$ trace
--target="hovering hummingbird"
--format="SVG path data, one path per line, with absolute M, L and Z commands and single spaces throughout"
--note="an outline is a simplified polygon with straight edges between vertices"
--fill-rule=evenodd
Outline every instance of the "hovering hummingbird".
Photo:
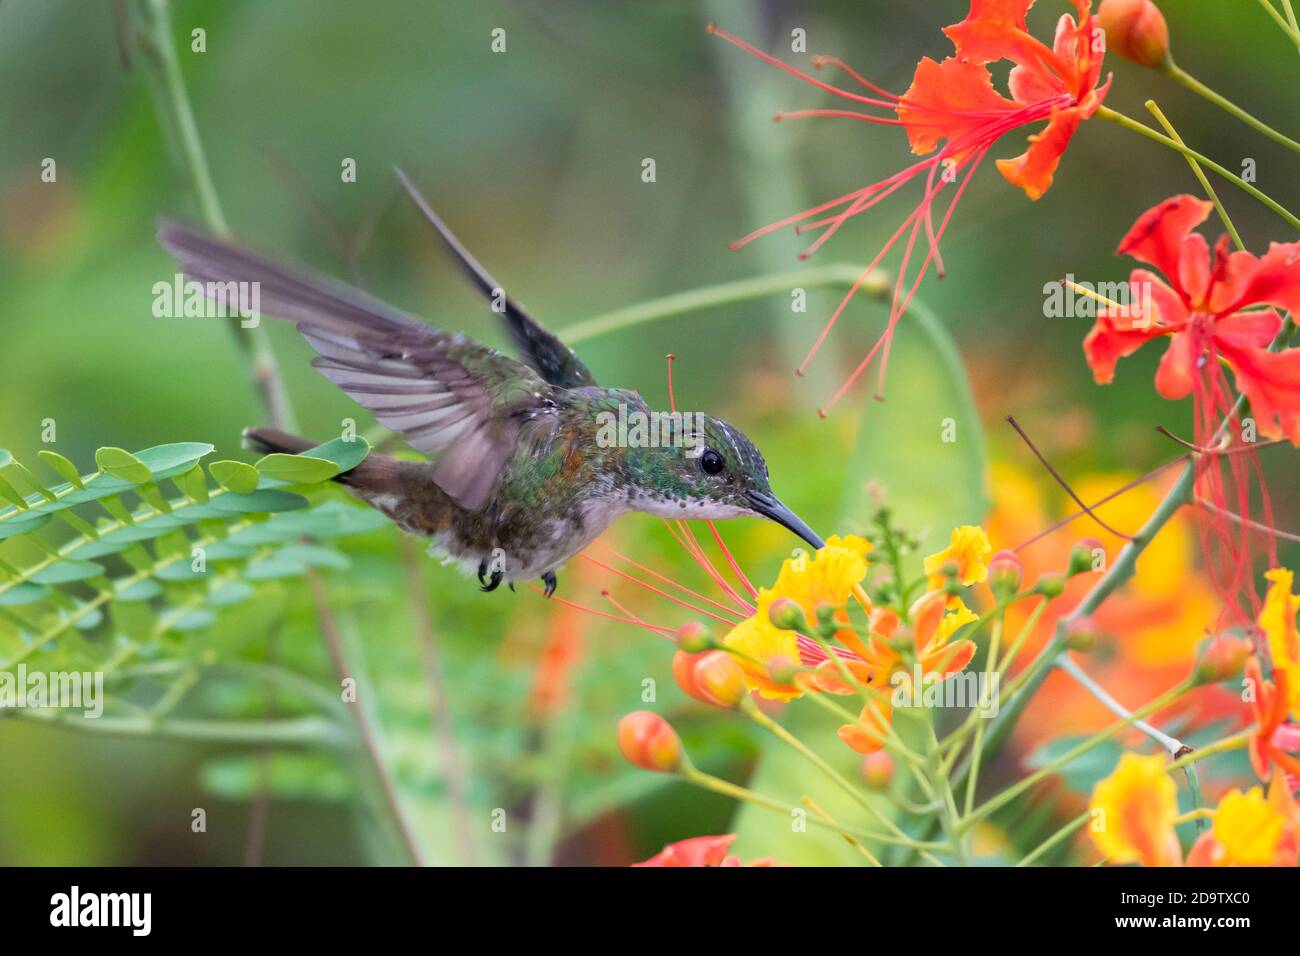
M 475 570 L 484 592 L 507 582 L 540 578 L 549 597 L 557 587 L 556 569 L 595 539 L 619 516 L 635 510 L 667 518 L 725 519 L 759 515 L 782 525 L 818 549 L 824 542 L 771 491 L 767 463 L 752 442 L 736 427 L 703 413 L 667 419 L 680 433 L 687 421 L 691 429 L 670 441 L 613 443 L 598 440 L 599 425 L 613 415 L 654 417 L 638 392 L 600 387 L 575 353 L 504 292 L 423 199 L 399 169 L 401 182 L 478 290 L 495 303 L 523 360 L 519 362 L 467 337 L 438 329 L 354 287 L 297 269 L 291 269 L 175 222 L 162 221 L 157 236 L 189 279 L 202 283 L 257 282 L 263 311 L 293 322 L 318 355 L 311 364 L 417 450 L 438 456 L 433 462 L 411 462 L 376 453 L 336 479 L 408 532 L 433 539 L 428 550 Z M 248 442 L 265 452 L 300 453 L 316 443 L 274 429 L 246 429 Z

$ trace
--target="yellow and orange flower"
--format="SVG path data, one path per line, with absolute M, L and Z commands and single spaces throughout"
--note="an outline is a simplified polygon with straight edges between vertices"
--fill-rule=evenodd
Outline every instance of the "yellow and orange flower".
M 948 547 L 925 558 L 924 569 L 928 577 L 928 588 L 936 591 L 944 587 L 947 577 L 944 569 L 950 566 L 955 567 L 955 577 L 963 585 L 968 586 L 986 581 L 988 573 L 988 561 L 993 551 L 987 534 L 982 527 L 966 525 L 953 530 Z
M 1147 866 L 1173 866 L 1181 863 L 1181 851 L 1174 828 L 1177 811 L 1176 785 L 1169 775 L 1165 758 L 1159 755 L 1148 756 L 1126 753 L 1113 773 L 1095 786 L 1089 806 L 1092 813 L 1090 832 L 1095 845 L 1111 863 L 1140 863 Z
M 1300 610 L 1300 596 L 1292 594 L 1293 571 L 1283 568 L 1276 568 L 1266 572 L 1266 578 L 1270 583 L 1262 609 L 1257 620 L 1259 626 L 1266 636 L 1275 672 L 1285 672 L 1288 691 L 1286 705 L 1293 718 L 1300 720 L 1300 633 L 1297 629 L 1297 614 Z
M 1280 770 L 1274 772 L 1266 798 L 1258 785 L 1245 793 L 1234 789 L 1222 798 L 1214 814 L 1213 828 L 1198 839 L 1188 856 L 1189 866 L 1295 866 L 1300 848 L 1300 809 L 1288 788 L 1285 777 Z
M 779 629 L 771 622 L 765 612 L 761 612 L 736 625 L 724 639 L 725 646 L 736 653 L 748 689 L 767 699 L 786 701 L 802 696 L 803 691 L 795 683 L 779 683 L 772 674 L 791 665 L 797 666 L 800 660 L 798 640 L 795 631 Z

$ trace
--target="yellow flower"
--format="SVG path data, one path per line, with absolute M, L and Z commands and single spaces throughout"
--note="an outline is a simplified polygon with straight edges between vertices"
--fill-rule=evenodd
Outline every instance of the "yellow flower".
M 772 679 L 769 668 L 773 663 L 798 666 L 800 660 L 796 632 L 778 629 L 769 620 L 764 610 L 754 616 L 736 625 L 724 639 L 725 646 L 739 653 L 737 660 L 741 667 L 747 688 L 768 699 L 786 701 L 801 696 L 802 691 L 792 684 L 780 684 Z
M 1222 798 L 1214 817 L 1213 834 L 1223 850 L 1222 863 L 1226 865 L 1261 866 L 1273 862 L 1277 854 L 1286 821 L 1276 807 L 1265 799 L 1261 788 L 1257 786 L 1245 793 L 1234 789 Z
M 957 569 L 956 576 L 960 583 L 967 586 L 982 582 L 987 579 L 987 562 L 992 553 L 992 548 L 986 533 L 982 527 L 966 525 L 953 530 L 948 548 L 924 558 L 924 569 L 928 577 L 928 589 L 939 590 L 947 583 L 943 568 L 952 563 Z
M 1293 571 L 1283 568 L 1276 568 L 1266 572 L 1266 579 L 1271 582 L 1257 622 L 1266 635 L 1275 668 L 1286 673 L 1289 692 L 1288 708 L 1294 717 L 1300 720 L 1300 634 L 1297 630 L 1297 612 L 1300 608 L 1300 598 L 1292 593 Z
M 785 560 L 776 581 L 770 590 L 764 589 L 759 600 L 759 613 L 764 614 L 767 606 L 777 597 L 788 597 L 800 605 L 811 620 L 816 620 L 816 607 L 824 602 L 838 608 L 846 605 L 854 587 L 865 578 L 868 564 L 866 556 L 871 551 L 872 544 L 861 537 L 850 535 L 843 538 L 833 534 L 810 559 L 805 553 Z
M 1161 755 L 1143 756 L 1129 753 L 1123 756 L 1114 772 L 1095 786 L 1089 806 L 1092 813 L 1090 832 L 1095 845 L 1113 864 L 1138 862 L 1148 866 L 1176 865 L 1181 862 L 1181 852 L 1173 825 L 1177 814 L 1176 785 L 1166 771 L 1166 759 Z

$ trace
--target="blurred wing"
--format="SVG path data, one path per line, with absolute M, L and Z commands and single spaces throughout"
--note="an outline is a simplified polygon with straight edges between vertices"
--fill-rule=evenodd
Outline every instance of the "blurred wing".
M 257 282 L 262 311 L 292 321 L 318 354 L 312 365 L 372 413 L 382 424 L 402 434 L 418 451 L 439 455 L 431 470 L 434 482 L 463 507 L 476 510 L 487 501 L 524 428 L 554 428 L 558 418 L 554 390 L 525 365 L 465 337 L 435 329 L 353 287 L 304 272 L 295 271 L 181 225 L 164 220 L 158 234 L 160 243 L 179 260 L 186 277 L 197 282 Z
M 524 359 L 547 382 L 560 388 L 572 388 L 595 385 L 594 377 L 575 352 L 545 328 L 514 300 L 506 296 L 502 287 L 467 250 L 418 192 L 401 169 L 395 169 L 396 175 L 425 218 L 432 224 L 464 272 L 489 301 L 501 300 L 505 310 L 503 316 L 508 331 Z

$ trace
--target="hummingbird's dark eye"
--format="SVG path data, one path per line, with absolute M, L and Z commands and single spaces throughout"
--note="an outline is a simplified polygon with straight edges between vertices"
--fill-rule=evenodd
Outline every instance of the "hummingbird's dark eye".
M 718 474 L 724 470 L 725 462 L 722 456 L 717 452 L 711 449 L 706 449 L 700 457 L 700 464 L 702 469 L 706 474 L 713 475 Z

